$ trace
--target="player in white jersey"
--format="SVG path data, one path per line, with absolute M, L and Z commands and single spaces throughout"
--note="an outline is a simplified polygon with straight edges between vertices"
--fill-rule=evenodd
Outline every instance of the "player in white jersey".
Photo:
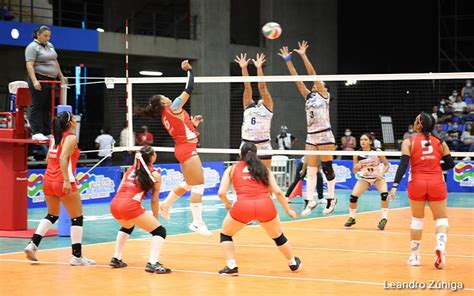
M 331 129 L 329 114 L 329 105 L 330 95 L 325 85 L 322 81 L 314 81 L 310 91 L 302 81 L 296 81 L 297 88 L 305 100 L 307 120 L 307 131 L 306 150 L 335 150 L 335 139 Z M 322 169 L 327 179 L 328 194 L 326 207 L 322 212 L 327 215 L 333 213 L 337 202 L 335 195 L 335 175 L 332 164 L 333 155 L 320 155 Z M 308 163 L 307 174 L 307 204 L 301 214 L 303 216 L 309 215 L 318 205 L 313 196 L 317 181 L 316 177 L 318 156 L 307 155 L 306 159 Z M 307 41 L 298 42 L 299 48 L 294 50 L 299 54 L 303 61 L 306 69 L 309 75 L 316 75 L 316 71 L 307 57 L 306 52 L 308 45 Z M 285 61 L 291 75 L 299 75 L 291 61 L 291 54 L 286 46 L 281 48 L 279 54 Z
M 271 168 L 271 154 L 266 151 L 272 150 L 270 133 L 272 116 L 273 116 L 273 101 L 265 82 L 258 82 L 258 87 L 261 98 L 256 105 L 252 97 L 252 88 L 250 82 L 244 82 L 243 105 L 244 109 L 242 129 L 241 135 L 242 139 L 241 147 L 246 142 L 254 143 L 257 147 L 257 154 L 267 168 Z M 247 67 L 250 60 L 245 53 L 235 57 L 235 61 L 241 67 L 243 76 L 249 76 Z M 262 67 L 265 62 L 265 56 L 262 52 L 261 54 L 257 54 L 256 59 L 252 61 L 257 69 L 257 76 L 264 76 Z
M 354 164 L 353 171 L 359 178 L 352 191 L 350 199 L 350 215 L 344 227 L 350 227 L 356 223 L 355 217 L 357 208 L 357 202 L 359 197 L 373 185 L 379 191 L 381 198 L 382 219 L 379 221 L 378 228 L 383 231 L 388 220 L 388 213 L 389 205 L 387 184 L 383 176 L 388 170 L 390 165 L 385 156 L 367 155 L 354 155 L 353 160 Z M 360 137 L 361 150 L 358 151 L 381 151 L 373 147 L 373 139 L 367 132 Z M 381 162 L 383 163 L 383 168 L 379 167 Z

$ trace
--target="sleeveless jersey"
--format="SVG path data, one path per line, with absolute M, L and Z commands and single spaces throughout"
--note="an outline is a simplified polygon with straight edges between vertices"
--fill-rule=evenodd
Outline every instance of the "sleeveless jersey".
M 429 139 L 431 144 L 430 146 L 424 146 L 427 142 L 423 134 L 417 134 L 410 138 L 411 144 L 411 153 L 410 162 L 411 168 L 410 173 L 410 177 L 417 176 L 424 176 L 429 175 L 429 179 L 437 176 L 441 179 L 443 176 L 442 169 L 440 163 L 442 159 L 443 155 L 442 150 L 442 146 L 439 139 L 430 135 Z
M 328 99 L 324 99 L 319 93 L 312 92 L 307 95 L 305 106 L 307 121 L 307 133 L 313 133 L 331 129 L 330 119 L 329 112 L 329 106 L 330 96 L 328 92 Z
M 189 115 L 186 110 L 182 109 L 181 113 L 173 113 L 169 105 L 164 109 L 161 117 L 163 125 L 167 130 L 169 134 L 173 139 L 176 144 L 183 144 L 189 141 L 189 140 L 196 139 L 199 135 L 191 121 Z
M 244 111 L 242 128 L 241 131 L 241 135 L 243 140 L 259 142 L 260 141 L 270 140 L 270 136 L 271 122 L 273 114 L 264 104 L 258 106 L 255 104 L 250 104 Z
M 135 178 L 135 170 L 134 165 L 128 169 L 123 178 L 123 182 L 116 195 L 114 198 L 123 199 L 131 199 L 140 202 L 144 199 L 145 193 L 140 186 L 138 182 Z M 151 172 L 155 171 L 153 167 L 148 167 Z
M 248 170 L 246 163 L 244 161 L 240 161 L 233 167 L 232 183 L 237 195 L 237 200 L 252 200 L 264 198 L 269 198 L 269 187 L 253 179 Z
M 360 165 L 362 166 L 360 171 L 361 175 L 362 178 L 369 179 L 375 179 L 380 176 L 380 159 L 378 156 L 374 155 L 359 155 L 358 157 Z M 375 149 L 371 149 L 371 151 L 375 151 Z M 364 151 L 361 149 L 359 149 L 359 151 Z
M 55 145 L 54 138 L 51 139 L 50 145 L 47 162 L 48 160 L 47 168 L 45 174 L 45 180 L 48 180 L 52 182 L 64 182 L 64 177 L 62 173 L 60 165 L 59 160 L 62 150 L 62 145 L 67 136 L 76 135 L 68 132 L 63 132 L 62 137 L 61 143 L 57 146 Z M 76 144 L 73 152 L 68 161 L 68 165 L 67 172 L 68 170 L 69 179 L 71 183 L 75 183 L 75 173 L 80 153 L 79 149 Z

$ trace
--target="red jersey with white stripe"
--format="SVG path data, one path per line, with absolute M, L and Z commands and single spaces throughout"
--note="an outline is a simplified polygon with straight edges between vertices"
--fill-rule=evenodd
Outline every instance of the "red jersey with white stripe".
M 252 200 L 264 198 L 269 198 L 269 187 L 258 181 L 252 178 L 251 174 L 248 170 L 247 165 L 245 161 L 239 161 L 234 167 L 233 171 L 232 180 L 233 186 L 236 192 L 237 200 Z
M 430 135 L 429 139 L 431 144 L 432 145 L 426 146 L 427 140 L 423 134 L 417 134 L 411 138 L 411 158 L 410 156 L 411 169 L 410 174 L 413 176 L 426 176 L 430 178 L 437 177 L 442 178 L 442 171 L 441 167 L 440 162 L 443 156 L 442 145 L 439 139 L 435 137 Z
M 162 111 L 162 122 L 165 127 L 170 135 L 172 137 L 176 144 L 183 144 L 193 139 L 197 138 L 199 134 L 196 130 L 190 119 L 190 117 L 186 110 L 182 109 L 180 113 L 173 113 L 169 105 Z
M 145 196 L 145 192 L 143 190 L 140 186 L 138 181 L 135 177 L 135 170 L 134 165 L 128 169 L 123 178 L 122 184 L 121 185 L 114 198 L 123 199 L 131 199 L 136 201 L 141 202 Z M 151 172 L 155 171 L 153 167 L 148 167 Z
M 76 135 L 73 133 L 63 132 L 62 137 L 62 141 L 57 147 L 54 142 L 54 138 L 51 139 L 51 143 L 50 148 L 48 154 L 48 161 L 47 168 L 45 174 L 45 180 L 53 182 L 64 182 L 64 177 L 61 170 L 59 160 L 62 150 L 62 144 L 68 136 Z M 76 145 L 73 152 L 68 161 L 68 166 L 67 170 L 69 175 L 69 179 L 71 183 L 75 183 L 75 174 L 78 160 L 80 153 L 78 146 Z

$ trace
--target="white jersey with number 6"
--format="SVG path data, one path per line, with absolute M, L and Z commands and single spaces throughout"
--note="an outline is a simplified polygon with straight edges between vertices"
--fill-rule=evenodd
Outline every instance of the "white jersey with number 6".
M 256 142 L 261 141 L 270 140 L 270 136 L 271 122 L 273 114 L 264 104 L 258 106 L 255 104 L 250 104 L 244 111 L 242 128 L 241 131 L 241 135 L 243 140 L 254 141 Z

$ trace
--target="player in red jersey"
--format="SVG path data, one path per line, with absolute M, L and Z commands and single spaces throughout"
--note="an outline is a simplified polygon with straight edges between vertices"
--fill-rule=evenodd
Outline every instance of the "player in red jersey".
M 166 237 L 166 229 L 160 224 L 158 219 L 159 205 L 159 195 L 161 183 L 161 175 L 153 167 L 153 163 L 157 160 L 157 155 L 151 146 L 144 146 L 135 156 L 135 164 L 128 169 L 123 178 L 115 196 L 112 201 L 110 206 L 111 212 L 115 219 L 120 223 L 122 227 L 117 233 L 115 252 L 113 257 L 109 265 L 115 268 L 122 268 L 128 265 L 122 261 L 122 251 L 125 244 L 133 230 L 135 225 L 150 233 L 152 236 L 149 260 L 145 267 L 145 271 L 151 273 L 165 274 L 171 272 L 171 270 L 158 262 L 159 256 Z M 150 190 L 152 191 L 151 202 L 151 207 L 153 215 L 146 211 L 141 204 L 145 196 Z
M 392 201 L 395 197 L 397 187 L 404 175 L 409 162 L 411 168 L 408 186 L 408 195 L 412 214 L 412 218 L 410 230 L 411 234 L 411 254 L 407 262 L 408 265 L 417 266 L 421 265 L 419 252 L 422 234 L 425 205 L 427 201 L 432 212 L 436 225 L 436 236 L 437 244 L 435 248 L 436 259 L 434 264 L 436 268 L 441 269 L 445 267 L 445 247 L 447 239 L 448 226 L 447 209 L 447 190 L 443 175 L 443 170 L 448 170 L 454 168 L 454 162 L 450 154 L 450 151 L 446 143 L 432 134 L 436 121 L 429 113 L 422 113 L 416 117 L 414 124 L 414 128 L 417 133 L 416 135 L 403 141 L 402 146 L 402 156 L 389 196 Z
M 275 242 L 281 252 L 288 261 L 289 267 L 293 272 L 299 271 L 301 264 L 300 258 L 292 256 L 291 247 L 287 239 L 282 232 L 280 222 L 277 211 L 271 198 L 270 192 L 274 193 L 287 214 L 292 218 L 296 218 L 296 213 L 289 207 L 284 194 L 278 186 L 272 173 L 262 162 L 257 156 L 257 149 L 254 143 L 246 142 L 241 146 L 241 161 L 225 170 L 218 193 L 226 208 L 229 212 L 223 222 L 222 228 L 220 236 L 220 241 L 225 253 L 227 266 L 220 270 L 218 274 L 235 276 L 238 275 L 238 268 L 236 264 L 234 246 L 232 237 L 251 221 L 258 220 L 266 232 Z M 226 193 L 231 183 L 232 183 L 237 195 L 237 200 L 233 205 L 227 198 Z
M 95 264 L 95 261 L 82 256 L 83 214 L 81 198 L 76 185 L 75 174 L 76 167 L 80 152 L 77 143 L 77 138 L 74 133 L 76 126 L 76 122 L 73 116 L 70 112 L 62 112 L 54 119 L 53 128 L 53 133 L 54 137 L 51 141 L 47 159 L 48 164 L 44 177 L 43 189 L 47 205 L 48 213 L 45 218 L 41 220 L 31 241 L 27 246 L 24 251 L 28 259 L 34 261 L 38 261 L 36 254 L 39 245 L 44 235 L 54 223 L 58 220 L 60 212 L 60 204 L 63 203 L 71 219 L 71 226 L 72 256 L 69 263 L 74 266 Z
M 212 235 L 203 221 L 201 208 L 202 198 L 205 189 L 204 180 L 204 176 L 201 161 L 196 150 L 199 134 L 196 128 L 202 120 L 202 116 L 198 115 L 193 118 L 182 108 L 190 97 L 193 90 L 194 81 L 191 64 L 186 60 L 181 63 L 181 68 L 188 73 L 188 81 L 184 91 L 176 99 L 172 101 L 167 97 L 160 94 L 152 96 L 148 106 L 137 108 L 135 113 L 141 115 L 152 117 L 160 116 L 163 124 L 166 129 L 175 142 L 175 156 L 180 163 L 182 171 L 185 181 L 172 189 L 167 197 L 160 206 L 160 213 L 166 220 L 170 220 L 169 211 L 173 203 L 186 192 L 191 191 L 190 200 L 191 209 L 193 217 L 193 222 L 189 225 L 189 229 L 196 232 L 207 236 Z

